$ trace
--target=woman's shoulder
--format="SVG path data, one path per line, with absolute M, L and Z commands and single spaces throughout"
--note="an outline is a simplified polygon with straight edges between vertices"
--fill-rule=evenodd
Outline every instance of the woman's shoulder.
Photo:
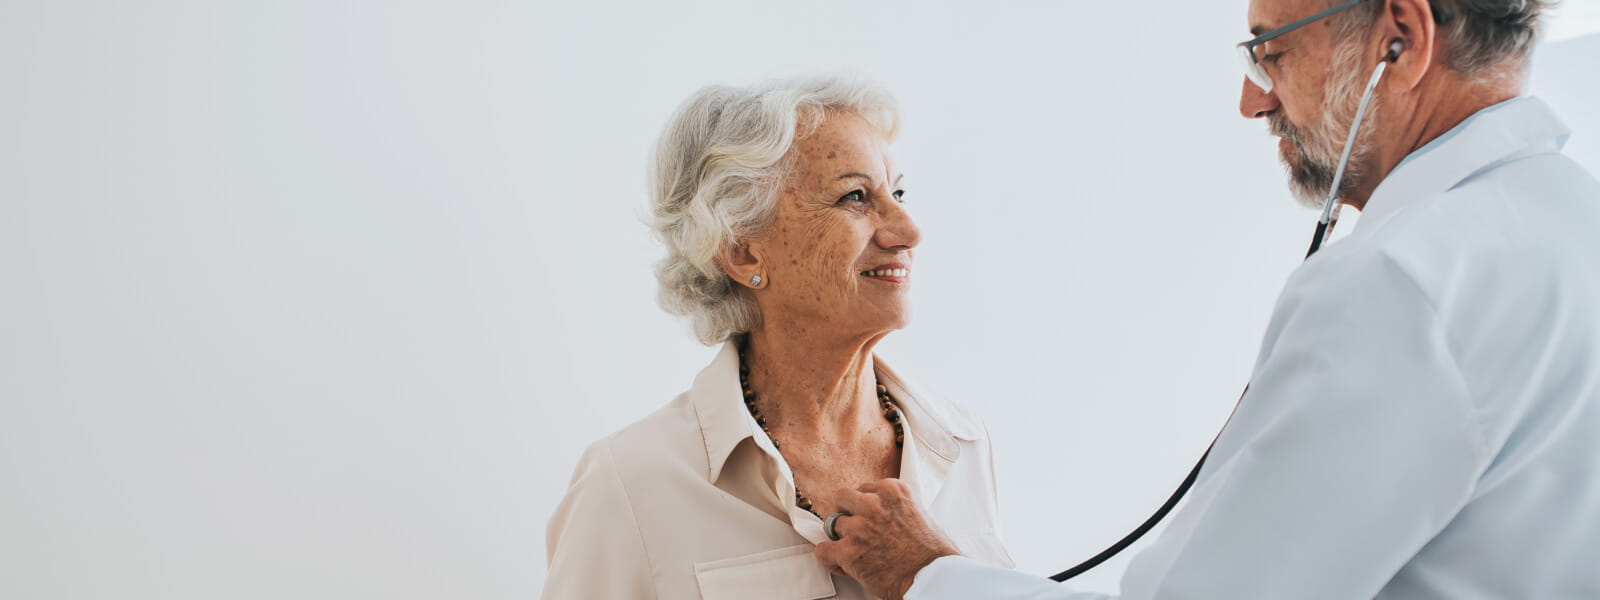
M 932 419 L 936 424 L 960 439 L 981 440 L 987 438 L 987 428 L 979 413 L 967 403 L 955 400 L 924 384 L 921 380 L 907 376 L 880 362 L 880 373 L 897 396 L 903 394 L 916 405 L 913 409 Z
M 649 597 L 657 584 L 649 565 L 661 547 L 661 503 L 679 509 L 683 502 L 674 502 L 672 491 L 694 486 L 704 468 L 704 452 L 692 408 L 682 396 L 636 421 L 589 444 L 574 468 L 567 490 L 549 520 L 546 531 L 550 578 L 547 582 L 546 597 Z M 596 580 L 591 574 L 603 566 L 617 576 Z
M 686 393 L 644 417 L 588 445 L 575 469 L 572 482 L 575 486 L 586 480 L 611 480 L 622 484 L 623 488 L 651 489 L 663 479 L 681 479 L 687 477 L 703 477 L 706 470 L 706 450 L 697 416 Z

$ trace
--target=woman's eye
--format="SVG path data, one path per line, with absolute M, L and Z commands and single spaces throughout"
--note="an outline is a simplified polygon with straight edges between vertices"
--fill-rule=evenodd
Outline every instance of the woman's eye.
M 1283 52 L 1278 52 L 1265 55 L 1262 57 L 1262 61 L 1270 64 L 1277 65 L 1279 61 L 1283 54 Z
M 904 203 L 905 190 L 898 190 L 893 193 L 893 196 L 897 202 Z
M 854 202 L 865 202 L 865 194 L 860 190 L 855 190 L 840 198 L 839 203 Z

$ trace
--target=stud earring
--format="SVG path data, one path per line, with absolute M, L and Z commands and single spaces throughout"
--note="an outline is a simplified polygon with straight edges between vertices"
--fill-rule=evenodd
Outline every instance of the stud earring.
M 759 287 L 764 279 L 758 274 L 757 275 L 753 275 L 750 281 L 750 285 L 753 287 Z

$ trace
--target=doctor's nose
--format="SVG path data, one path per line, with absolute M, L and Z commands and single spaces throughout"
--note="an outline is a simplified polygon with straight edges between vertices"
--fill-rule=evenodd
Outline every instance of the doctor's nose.
M 1240 101 L 1240 112 L 1243 117 L 1251 119 L 1262 118 L 1275 111 L 1281 106 L 1275 94 L 1265 92 L 1247 77 L 1245 76 Z

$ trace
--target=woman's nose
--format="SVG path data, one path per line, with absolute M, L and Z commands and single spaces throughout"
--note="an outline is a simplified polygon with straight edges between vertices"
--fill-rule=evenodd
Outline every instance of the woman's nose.
M 881 224 L 875 236 L 878 245 L 886 249 L 908 250 L 915 247 L 920 241 L 920 230 L 904 206 L 897 201 L 891 201 L 890 207 L 883 212 L 884 220 Z

